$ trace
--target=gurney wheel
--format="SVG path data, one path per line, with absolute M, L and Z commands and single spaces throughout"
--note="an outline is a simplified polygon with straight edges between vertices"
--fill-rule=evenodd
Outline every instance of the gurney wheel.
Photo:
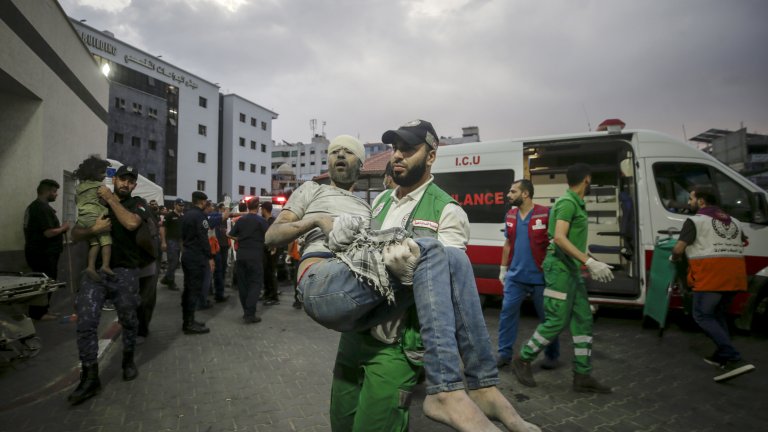
M 42 347 L 42 342 L 40 338 L 35 336 L 31 336 L 20 340 L 23 347 L 23 356 L 30 358 L 35 357 L 39 352 Z

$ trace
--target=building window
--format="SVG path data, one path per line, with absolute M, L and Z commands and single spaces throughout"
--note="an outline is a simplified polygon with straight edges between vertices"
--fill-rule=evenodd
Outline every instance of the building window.
M 239 161 L 238 166 L 240 171 L 244 171 L 245 169 L 245 162 L 241 161 Z
M 201 152 L 198 152 L 198 156 L 197 159 L 199 163 L 206 163 L 206 154 Z
M 266 144 L 263 144 L 262 142 L 261 147 L 261 151 L 262 153 L 266 153 L 267 152 L 267 148 Z
M 256 142 L 252 140 L 251 142 L 250 140 L 250 146 L 252 150 L 255 150 L 256 148 Z
M 157 145 L 156 141 L 153 140 L 149 140 L 148 142 L 148 146 L 150 150 L 155 150 L 157 149 Z
M 250 172 L 255 173 L 256 171 L 256 165 L 254 164 L 250 164 Z
M 315 166 L 315 161 L 311 161 L 310 164 L 310 166 Z
M 245 138 L 241 137 L 239 137 L 239 144 L 241 147 L 245 147 Z
M 239 185 L 238 188 L 238 192 L 240 195 L 244 195 L 245 193 L 245 187 L 243 185 Z
M 310 155 L 314 155 L 316 152 L 317 151 L 313 148 L 311 149 L 310 150 Z
M 141 140 L 140 137 L 134 137 L 136 136 L 132 137 L 132 147 L 140 147 Z
M 307 165 L 305 163 L 301 163 L 300 165 L 301 167 L 305 167 Z
M 263 121 L 261 123 L 261 129 L 266 131 L 267 129 L 267 123 Z
M 152 118 L 157 118 L 157 114 L 158 112 L 156 108 L 148 108 L 148 116 Z
M 254 187 L 250 187 L 250 195 L 255 195 L 256 193 L 256 188 Z
M 257 119 L 253 117 L 251 117 L 250 120 L 251 126 L 256 127 L 257 125 Z
M 241 122 L 245 123 L 246 119 L 246 115 L 244 113 L 240 113 L 239 116 L 240 122 Z
M 133 112 L 139 115 L 141 115 L 143 111 L 143 108 L 141 104 L 135 102 L 133 103 L 132 104 L 133 108 Z
M 299 151 L 294 150 L 292 152 L 291 150 L 290 156 L 294 157 L 297 156 L 298 152 Z
M 200 191 L 205 191 L 205 181 L 203 180 L 197 180 L 197 190 Z
M 262 174 L 266 174 L 266 168 L 265 166 L 261 166 L 260 169 L 260 173 Z
M 124 134 L 115 132 L 114 134 L 113 141 L 116 144 L 123 144 L 124 140 L 123 139 L 123 135 Z
M 115 100 L 115 108 L 122 109 L 124 110 L 125 108 L 125 99 L 116 97 Z
M 327 165 L 327 160 L 322 160 L 322 164 L 323 166 Z
M 153 181 L 151 182 L 156 182 L 156 174 L 154 173 L 147 173 L 147 176 L 148 180 Z
M 199 96 L 199 106 L 205 108 L 207 108 L 207 99 L 201 96 L 200 98 Z
M 207 127 L 204 125 L 198 125 L 198 133 L 203 136 L 207 136 Z
M 294 162 L 293 161 L 291 165 L 293 169 L 294 168 L 296 167 L 296 163 Z

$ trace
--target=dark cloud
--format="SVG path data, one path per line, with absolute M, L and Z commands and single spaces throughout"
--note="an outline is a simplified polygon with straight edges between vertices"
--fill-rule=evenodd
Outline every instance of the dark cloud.
M 72 17 L 88 19 L 88 25 L 113 31 L 117 37 L 222 86 L 224 92 L 234 92 L 280 113 L 273 130 L 275 140 L 309 140 L 309 119 L 325 120 L 327 134 L 352 133 L 369 142 L 378 140 L 382 131 L 416 117 L 432 120 L 441 135 L 459 135 L 461 126 L 478 125 L 484 139 L 583 131 L 609 117 L 621 117 L 631 127 L 661 130 L 681 138 L 683 123 L 689 136 L 711 127 L 736 129 L 742 121 L 751 130 L 768 133 L 768 86 L 764 77 L 768 66 L 768 51 L 763 46 L 768 37 L 768 3 L 759 0 L 595 1 L 582 0 L 542 2 L 476 0 L 372 1 L 338 0 L 264 0 L 247 2 L 233 12 L 211 1 L 166 1 L 134 0 L 123 10 L 111 12 L 78 5 L 78 0 L 64 0 L 63 7 Z

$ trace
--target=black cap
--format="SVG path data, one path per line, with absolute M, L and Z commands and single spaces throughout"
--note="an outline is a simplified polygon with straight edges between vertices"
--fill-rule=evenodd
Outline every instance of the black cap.
M 176 203 L 174 204 L 180 205 L 184 205 L 185 203 L 183 199 L 181 198 L 177 198 L 174 202 Z
M 123 165 L 119 167 L 115 173 L 115 177 L 119 178 L 125 175 L 129 175 L 131 176 L 135 178 L 133 179 L 138 179 L 138 170 L 135 168 L 131 166 L 125 165 Z
M 393 144 L 399 139 L 413 146 L 423 143 L 427 143 L 432 149 L 436 149 L 438 145 L 438 138 L 435 130 L 430 122 L 422 120 L 415 120 L 405 124 L 396 130 L 387 130 L 382 136 L 382 143 Z

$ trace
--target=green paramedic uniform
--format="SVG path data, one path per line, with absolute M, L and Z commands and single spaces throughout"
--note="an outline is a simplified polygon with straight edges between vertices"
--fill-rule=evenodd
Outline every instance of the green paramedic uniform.
M 386 344 L 371 336 L 370 331 L 355 333 L 342 333 L 335 363 L 331 394 L 330 420 L 332 432 L 406 432 L 409 428 L 409 408 L 412 393 L 423 365 L 421 358 L 423 351 L 415 305 L 406 312 L 398 340 L 392 344 Z M 438 232 L 426 227 L 412 227 L 412 219 L 439 222 L 443 208 L 449 203 L 456 201 L 434 184 L 430 184 L 411 214 L 405 226 L 417 237 L 437 237 Z M 384 192 L 373 212 L 372 229 L 380 229 L 392 203 L 392 189 Z
M 573 368 L 576 373 L 587 374 L 591 373 L 592 317 L 586 287 L 581 274 L 582 263 L 564 252 L 552 242 L 549 246 L 547 254 L 542 266 L 546 286 L 544 294 L 545 321 L 537 327 L 532 337 L 520 351 L 521 360 L 531 362 L 570 322 L 570 329 L 573 339 L 574 353 Z M 556 223 L 559 219 L 570 223 L 567 237 L 572 244 L 582 252 L 586 252 L 588 232 L 588 219 L 584 200 L 569 189 L 565 194 L 556 201 L 550 213 L 548 232 L 550 238 L 554 238 Z

